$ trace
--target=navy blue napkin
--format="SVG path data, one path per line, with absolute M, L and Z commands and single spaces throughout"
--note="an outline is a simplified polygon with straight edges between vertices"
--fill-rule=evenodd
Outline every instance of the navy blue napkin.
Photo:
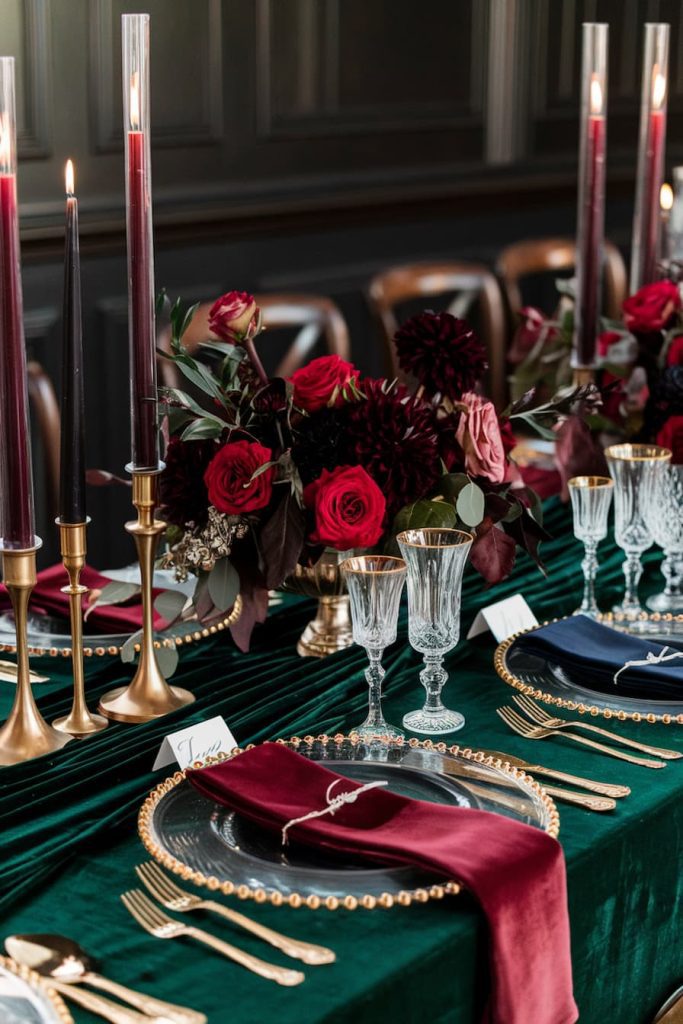
M 666 662 L 629 667 L 620 673 L 615 685 L 614 676 L 627 661 L 645 661 L 649 652 L 658 656 L 667 645 L 671 651 L 681 651 L 683 646 L 680 639 L 673 639 L 665 645 L 604 626 L 583 615 L 577 615 L 542 627 L 520 637 L 515 642 L 515 648 L 543 658 L 563 669 L 572 682 L 607 694 L 665 700 L 683 700 L 683 657 Z

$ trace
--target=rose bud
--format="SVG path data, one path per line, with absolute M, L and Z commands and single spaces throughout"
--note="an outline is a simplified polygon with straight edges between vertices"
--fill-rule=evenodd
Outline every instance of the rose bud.
M 209 313 L 209 327 L 215 335 L 225 341 L 238 344 L 255 334 L 260 320 L 260 312 L 252 295 L 246 292 L 232 291 L 220 297 L 213 305 Z

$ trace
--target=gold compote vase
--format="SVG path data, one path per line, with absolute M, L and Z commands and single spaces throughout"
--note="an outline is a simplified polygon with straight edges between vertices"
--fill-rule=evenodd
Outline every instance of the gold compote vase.
M 351 646 L 353 642 L 349 598 L 339 566 L 344 559 L 358 553 L 354 550 L 342 552 L 326 548 L 319 560 L 312 567 L 297 565 L 295 571 L 288 577 L 280 588 L 284 591 L 318 599 L 317 614 L 307 625 L 297 643 L 297 653 L 303 657 L 324 657 Z

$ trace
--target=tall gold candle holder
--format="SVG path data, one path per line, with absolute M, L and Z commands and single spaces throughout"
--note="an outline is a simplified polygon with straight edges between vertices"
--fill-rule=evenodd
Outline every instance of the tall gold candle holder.
M 16 696 L 8 718 L 0 729 L 0 765 L 12 765 L 60 749 L 72 738 L 68 735 L 57 731 L 46 722 L 40 713 L 34 699 L 30 682 L 27 632 L 29 599 L 36 582 L 36 553 L 41 543 L 36 537 L 36 547 L 24 549 L 14 549 L 6 548 L 2 550 L 3 578 L 10 596 L 15 619 L 17 671 Z
M 98 710 L 109 719 L 131 723 L 140 723 L 161 717 L 195 701 L 194 695 L 188 691 L 168 684 L 159 667 L 154 646 L 152 585 L 155 555 L 159 540 L 166 527 L 164 522 L 155 518 L 157 479 L 160 470 L 132 470 L 133 484 L 133 503 L 138 513 L 138 520 L 127 523 L 125 528 L 135 539 L 141 571 L 141 593 L 143 620 L 139 665 L 133 679 L 127 687 L 119 687 L 104 695 L 100 701 Z
M 69 597 L 73 683 L 73 703 L 69 714 L 54 721 L 53 728 L 61 732 L 80 738 L 96 734 L 108 726 L 107 718 L 90 712 L 86 704 L 83 659 L 82 599 L 89 589 L 80 583 L 80 575 L 85 563 L 86 553 L 86 530 L 88 521 L 74 524 L 63 523 L 57 518 L 60 536 L 60 551 L 63 563 L 69 577 L 69 584 L 61 589 Z
M 596 376 L 594 368 L 585 366 L 578 366 L 573 368 L 573 387 L 585 386 L 589 384 L 594 384 Z

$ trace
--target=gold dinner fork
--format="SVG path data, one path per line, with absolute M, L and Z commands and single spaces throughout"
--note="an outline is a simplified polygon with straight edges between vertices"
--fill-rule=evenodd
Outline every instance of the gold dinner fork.
M 556 728 L 579 727 L 596 733 L 621 744 L 661 758 L 669 760 L 683 758 L 683 753 L 673 750 L 645 744 L 620 735 L 582 720 L 567 720 L 550 716 L 545 710 L 541 708 L 530 698 L 524 695 L 514 694 L 513 699 L 525 713 L 539 725 Z
M 266 962 L 200 929 L 186 925 L 168 916 L 139 890 L 132 890 L 120 895 L 125 907 L 145 931 L 160 939 L 172 939 L 185 936 L 205 944 L 235 962 L 261 976 L 285 986 L 296 986 L 305 980 L 304 973 Z
M 291 938 L 262 925 L 246 916 L 215 901 L 204 899 L 179 887 L 153 861 L 136 866 L 135 870 L 137 875 L 154 898 L 169 910 L 180 912 L 188 912 L 194 910 L 207 910 L 217 914 L 257 936 L 288 955 L 311 965 L 329 964 L 336 960 L 336 955 L 331 949 Z
M 638 765 L 654 769 L 666 767 L 665 762 L 639 758 L 578 735 L 553 728 L 533 725 L 524 719 L 510 707 L 497 708 L 497 713 L 512 730 L 523 737 L 534 740 L 539 740 L 560 735 L 605 754 Z

